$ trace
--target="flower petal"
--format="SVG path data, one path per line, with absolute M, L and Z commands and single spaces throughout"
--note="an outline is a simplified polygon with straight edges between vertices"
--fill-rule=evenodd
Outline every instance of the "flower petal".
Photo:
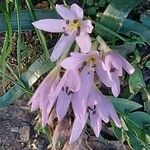
M 71 10 L 67 8 L 62 5 L 58 5 L 57 3 L 56 8 L 56 9 L 59 14 L 63 19 L 67 20 L 71 20 L 75 19 L 75 17 Z
M 87 114 L 86 116 L 83 121 L 82 121 L 77 118 L 75 118 L 72 129 L 72 131 L 69 143 L 70 144 L 76 141 L 79 137 L 82 132 L 82 130 L 83 130 L 87 120 L 88 116 Z
M 119 97 L 118 96 L 120 93 L 120 80 L 118 76 L 114 75 L 112 77 L 113 80 L 111 88 L 112 92 L 115 97 Z
M 96 68 L 96 72 L 101 82 L 103 83 L 108 87 L 110 87 L 112 84 L 112 82 L 108 76 L 107 72 L 104 70 L 102 63 L 98 63 L 100 64 L 97 64 Z
M 55 88 L 55 90 L 52 96 L 50 94 L 49 97 L 51 99 L 52 98 L 56 99 L 58 96 L 62 88 L 65 85 L 67 79 L 67 72 L 64 73 L 63 77 L 61 79 L 57 85 L 57 87 Z M 52 97 L 53 96 L 53 97 Z
M 81 21 L 81 31 L 85 33 L 92 33 L 93 27 L 91 21 L 92 20 L 85 20 Z
M 41 107 L 42 107 L 43 99 L 43 97 L 47 98 L 45 99 L 48 100 L 48 93 L 50 92 L 51 86 L 51 85 L 53 81 L 52 77 L 50 75 L 49 73 L 39 86 L 33 95 L 31 99 L 28 103 L 29 106 L 32 102 L 31 111 L 34 111 Z
M 90 51 L 91 47 L 91 40 L 89 35 L 87 34 L 83 34 L 85 33 L 81 34 L 78 36 L 76 36 L 76 41 L 81 50 L 82 53 L 86 53 Z
M 120 120 L 117 114 L 113 105 L 109 100 L 105 99 L 105 100 L 107 104 L 107 110 L 111 119 L 114 121 L 117 127 L 121 128 L 122 125 Z
M 78 18 L 82 20 L 83 18 L 83 9 L 76 4 L 72 4 L 71 6 L 71 10 L 74 15 L 75 17 L 76 15 L 77 20 Z
M 123 69 L 129 74 L 133 74 L 133 73 L 135 70 L 133 66 L 125 59 L 122 57 L 123 61 Z
M 98 138 L 102 127 L 102 122 L 98 115 L 97 111 L 96 114 L 90 113 L 90 119 L 91 125 L 97 138 Z
M 41 19 L 43 20 L 36 21 L 32 23 L 36 28 L 44 31 L 55 33 L 64 32 L 63 26 L 64 27 L 66 27 L 66 21 L 61 19 Z
M 70 35 L 66 36 L 62 35 L 61 37 L 55 46 L 52 53 L 50 58 L 52 62 L 53 60 L 53 62 L 56 61 L 65 51 L 69 51 L 69 50 L 74 40 L 74 37 Z
M 83 62 L 83 60 L 75 57 L 67 57 L 69 58 L 65 58 L 60 64 L 63 68 L 68 69 L 76 69 L 80 68 Z
M 78 91 L 79 90 L 81 86 L 81 82 L 78 70 L 74 70 L 76 69 L 72 70 L 68 70 L 67 72 L 68 72 L 66 85 L 70 88 L 68 89 L 74 92 Z
M 66 114 L 67 113 L 70 102 L 71 102 L 72 94 L 68 95 L 65 91 L 61 91 L 58 97 L 56 107 L 56 111 L 58 119 L 58 121 L 62 120 L 63 118 Z

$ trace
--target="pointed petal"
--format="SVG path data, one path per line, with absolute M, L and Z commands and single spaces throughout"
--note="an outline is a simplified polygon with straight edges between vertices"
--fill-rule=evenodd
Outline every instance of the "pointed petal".
M 92 20 L 85 20 L 81 21 L 81 31 L 85 33 L 92 33 L 93 27 L 91 21 Z
M 90 113 L 90 119 L 91 125 L 97 138 L 98 138 L 102 127 L 102 122 L 97 113 L 96 111 L 96 114 Z
M 75 117 L 81 120 L 82 120 L 83 115 L 83 111 L 82 113 L 83 109 L 83 108 L 81 104 L 80 105 L 81 99 L 80 101 L 79 97 L 77 93 L 74 93 L 72 99 L 72 103 L 71 101 L 72 105 L 72 106 Z
M 87 67 L 85 69 L 84 67 L 80 74 L 82 88 L 81 86 L 80 90 L 78 92 L 79 97 L 82 99 L 87 99 L 88 95 L 89 97 L 91 87 L 93 86 L 94 80 L 94 74 L 93 70 L 89 70 L 91 69 Z
M 61 19 L 43 19 L 32 23 L 36 28 L 44 31 L 55 33 L 64 32 L 63 27 L 66 27 L 66 21 Z
M 43 99 L 43 95 L 48 101 L 48 95 L 50 91 L 52 82 L 54 82 L 51 80 L 53 80 L 51 76 L 50 75 L 49 73 L 44 80 L 42 82 L 34 93 L 31 99 L 28 103 L 29 106 L 32 102 L 31 111 L 34 111 L 41 107 L 42 107 Z
M 88 104 L 86 105 L 91 106 L 97 105 L 98 101 L 97 103 L 97 99 L 99 99 L 99 94 L 95 87 L 93 85 L 90 90 L 90 92 L 88 98 Z
M 87 66 L 86 68 L 82 68 L 84 69 L 82 70 L 80 75 L 81 81 L 81 87 L 79 91 L 78 90 L 79 101 L 80 99 L 80 104 L 82 108 L 81 113 L 80 111 L 81 117 L 80 115 L 81 119 L 83 119 L 87 111 L 87 103 L 88 97 L 90 93 L 90 90 L 94 82 L 94 74 L 93 70 L 90 70 Z
M 67 83 L 66 84 L 69 88 L 71 91 L 76 92 L 80 89 L 81 85 L 81 79 L 80 81 L 79 71 L 74 69 L 75 70 L 68 70 Z
M 133 74 L 133 73 L 135 70 L 133 66 L 125 59 L 122 57 L 123 59 L 123 69 L 129 74 Z
M 71 51 L 70 56 L 78 59 L 83 61 L 84 62 L 87 58 L 88 56 L 85 54 L 77 52 L 72 52 Z
M 53 60 L 53 62 L 56 61 L 65 51 L 69 51 L 69 50 L 74 40 L 74 37 L 69 35 L 67 36 L 62 35 L 61 37 L 55 46 L 52 53 L 50 58 L 52 62 Z
M 59 64 L 64 68 L 67 69 L 76 69 L 80 68 L 83 62 L 83 60 L 75 57 L 69 57 L 65 59 Z
M 102 63 L 98 63 L 100 64 L 97 64 L 96 68 L 96 72 L 101 82 L 105 84 L 107 87 L 111 87 L 112 82 L 108 76 L 107 72 L 105 71 L 102 65 Z
M 82 53 L 86 53 L 90 51 L 91 47 L 91 40 L 89 35 L 87 34 L 83 34 L 85 33 L 81 34 L 78 36 L 76 36 L 76 41 L 81 50 Z
M 107 103 L 107 109 L 110 117 L 114 122 L 118 128 L 121 128 L 122 126 L 121 122 L 116 112 L 114 107 L 110 101 L 106 99 L 105 100 Z
M 83 9 L 76 4 L 72 4 L 71 6 L 71 10 L 74 15 L 75 17 L 76 15 L 77 20 L 78 18 L 82 20 L 83 18 Z
M 75 19 L 75 17 L 71 10 L 70 10 L 62 5 L 58 5 L 58 3 L 56 6 L 56 10 L 63 19 L 67 20 L 71 20 Z
M 69 143 L 70 144 L 76 141 L 79 137 L 82 132 L 82 130 L 83 130 L 87 120 L 87 116 L 86 116 L 83 122 L 77 118 L 75 119 L 73 124 L 72 131 Z
M 120 80 L 118 76 L 114 75 L 112 77 L 113 80 L 111 88 L 112 92 L 115 97 L 119 97 L 118 96 L 120 93 Z
M 63 76 L 57 85 L 57 87 L 56 87 L 54 92 L 53 93 L 53 97 L 52 98 L 56 99 L 58 96 L 63 86 L 64 86 L 67 79 L 67 72 L 65 72 Z M 51 98 L 51 95 L 48 96 Z
M 62 120 L 63 118 L 66 114 L 68 110 L 69 105 L 71 101 L 72 95 L 66 95 L 68 94 L 64 91 L 61 91 L 58 97 L 56 107 L 56 111 L 58 119 L 58 121 Z
M 111 52 L 106 56 L 105 61 L 106 66 L 109 66 L 111 68 L 113 66 L 114 66 L 114 68 L 118 69 L 122 68 L 123 64 L 123 63 L 118 54 Z M 111 65 L 112 63 L 112 66 Z

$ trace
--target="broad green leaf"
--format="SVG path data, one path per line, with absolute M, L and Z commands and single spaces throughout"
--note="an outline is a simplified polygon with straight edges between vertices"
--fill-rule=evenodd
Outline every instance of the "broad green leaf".
M 122 25 L 130 11 L 142 0 L 113 0 L 108 6 L 104 12 L 102 17 L 100 21 L 100 23 L 107 27 L 108 28 L 116 32 L 118 32 L 118 31 Z
M 142 107 L 143 106 L 135 102 L 127 100 L 127 99 L 122 98 L 118 98 L 110 96 L 107 97 L 112 101 L 112 102 L 115 108 L 118 112 L 118 113 L 123 114 L 127 113 L 128 111 L 128 113 L 132 111 Z
M 138 92 L 141 88 L 145 88 L 146 87 L 143 77 L 142 73 L 139 67 L 137 66 L 139 65 L 134 65 L 135 70 L 133 74 L 131 76 L 130 74 L 129 80 L 129 84 L 130 92 L 134 94 L 134 93 Z
M 150 127 L 150 115 L 144 112 L 136 111 L 138 112 L 134 112 L 128 115 L 128 117 L 131 121 L 132 119 L 132 123 L 133 122 L 140 128 Z M 150 134 L 150 131 L 149 132 Z
M 128 35 L 133 32 L 134 33 L 138 34 L 140 37 L 141 35 L 141 37 L 145 42 L 150 43 L 150 35 L 149 37 L 150 33 L 150 29 L 145 26 L 142 24 L 132 20 L 126 19 L 119 32 L 123 34 L 124 34 Z
M 29 30 L 34 29 L 34 28 L 32 24 L 32 22 L 33 22 L 31 18 L 28 10 L 24 10 L 20 11 L 20 19 L 21 29 L 25 31 L 25 30 Z M 48 10 L 40 9 L 36 9 L 34 10 L 35 14 L 37 20 L 48 18 L 53 18 L 51 19 L 59 18 L 59 17 L 55 10 Z M 11 22 L 12 29 L 13 31 L 17 31 L 18 29 L 17 14 L 16 12 L 11 12 L 10 22 Z M 0 32 L 5 32 L 6 30 L 6 23 L 5 18 L 3 14 L 0 14 Z
M 53 68 L 53 64 L 43 56 L 42 56 L 36 60 L 28 69 L 27 72 L 22 75 L 20 79 L 25 83 L 26 83 L 27 86 L 31 87 L 31 85 L 33 85 L 43 74 L 47 72 L 51 69 Z M 7 106 L 12 103 L 18 98 L 24 94 L 25 92 L 21 87 L 16 84 L 10 89 L 10 90 L 1 97 L 0 98 L 0 107 L 1 109 Z
M 99 22 L 102 25 L 111 30 L 115 32 L 118 32 L 125 20 L 129 13 L 141 0 L 112 0 L 111 2 L 106 9 L 103 14 Z M 102 28 L 101 28 L 97 26 L 95 26 L 95 28 L 96 32 L 104 37 L 109 40 L 113 40 L 114 39 L 114 35 L 112 34 L 111 34 Z
M 148 26 L 146 27 L 150 28 L 150 13 L 149 15 L 145 14 L 141 14 L 140 18 L 140 22 L 141 21 L 143 25 Z

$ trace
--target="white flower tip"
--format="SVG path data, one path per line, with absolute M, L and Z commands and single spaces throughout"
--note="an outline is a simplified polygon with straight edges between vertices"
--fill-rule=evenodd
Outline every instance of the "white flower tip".
M 116 97 L 118 97 L 120 93 L 117 93 L 113 92 L 113 95 Z
M 116 126 L 119 128 L 123 127 L 122 126 L 121 121 L 119 119 L 116 123 L 115 121 Z
M 55 59 L 51 54 L 50 59 L 53 63 L 54 62 L 56 61 L 56 57 Z
M 133 74 L 135 70 L 135 68 L 134 67 L 130 68 L 129 73 L 129 74 Z
M 32 23 L 32 24 L 35 28 L 37 25 L 37 21 L 33 22 Z

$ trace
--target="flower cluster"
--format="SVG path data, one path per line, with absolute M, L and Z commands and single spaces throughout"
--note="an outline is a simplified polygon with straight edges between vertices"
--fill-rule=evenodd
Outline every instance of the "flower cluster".
M 52 32 L 61 32 L 63 33 L 61 37 L 55 46 L 50 58 L 52 62 L 56 60 L 65 53 L 63 52 L 68 52 L 73 42 L 76 41 L 79 47 L 81 52 L 71 52 L 70 56 L 61 61 L 59 65 L 59 69 L 55 69 L 50 72 L 35 92 L 29 103 L 32 104 L 32 112 L 40 108 L 42 116 L 42 125 L 45 126 L 48 122 L 49 116 L 54 106 L 56 109 L 56 113 L 59 121 L 61 121 L 67 113 L 71 105 L 72 107 L 75 118 L 73 124 L 70 140 L 70 143 L 76 141 L 79 137 L 88 119 L 95 134 L 98 138 L 102 127 L 102 122 L 108 123 L 111 118 L 113 120 L 117 127 L 121 128 L 121 123 L 119 118 L 111 102 L 107 98 L 106 96 L 102 94 L 96 84 L 102 83 L 106 86 L 110 88 L 114 96 L 117 97 L 120 92 L 120 78 L 123 74 L 124 69 L 128 74 L 132 74 L 135 71 L 132 65 L 120 55 L 110 51 L 103 55 L 103 58 L 97 50 L 93 50 L 91 47 L 91 42 L 89 34 L 92 32 L 93 27 L 90 20 L 83 20 L 83 10 L 78 5 L 74 4 L 69 8 L 67 8 L 61 5 L 56 5 L 56 9 L 57 11 L 63 19 L 45 19 L 34 22 L 33 25 L 37 28 L 45 31 Z

